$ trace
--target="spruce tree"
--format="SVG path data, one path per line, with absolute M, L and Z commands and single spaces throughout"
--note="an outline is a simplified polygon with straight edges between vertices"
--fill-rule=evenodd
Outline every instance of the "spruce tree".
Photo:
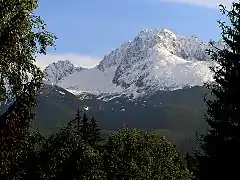
M 78 108 L 76 114 L 75 120 L 80 122 L 81 118 L 80 112 L 81 114 L 80 108 Z
M 94 147 L 102 141 L 103 139 L 100 134 L 101 129 L 99 127 L 97 123 L 97 121 L 93 116 L 90 120 L 89 125 L 89 131 L 90 135 L 89 140 L 89 144 Z
M 203 137 L 201 147 L 202 150 L 197 156 L 200 172 L 199 178 L 202 180 L 219 179 L 235 179 L 239 177 L 240 153 L 240 85 L 239 87 L 240 79 L 240 2 L 236 3 L 233 3 L 231 9 L 227 11 L 226 7 L 221 5 L 221 12 L 226 15 L 230 24 L 220 21 L 219 22 L 222 32 L 222 37 L 225 47 L 221 49 L 215 46 L 213 42 L 211 44 L 213 45 L 213 49 L 209 50 L 212 60 L 217 62 L 220 65 L 210 68 L 213 72 L 215 81 L 212 83 L 207 85 L 215 99 L 213 100 L 206 100 L 207 107 L 206 120 L 210 127 L 210 129 L 207 134 Z
M 88 143 L 89 141 L 90 136 L 89 127 L 89 120 L 85 112 L 81 120 L 82 123 L 80 124 L 82 125 L 80 131 L 82 139 L 85 143 Z
M 89 129 L 88 119 L 85 113 L 82 118 L 81 113 L 81 111 L 79 107 L 76 112 L 76 115 L 74 119 L 69 122 L 66 128 L 72 131 L 70 132 L 79 140 L 84 142 L 84 143 L 88 142 L 89 136 L 88 128 Z
M 82 122 L 82 118 L 80 114 L 81 112 L 79 108 L 78 108 L 76 112 L 76 117 L 68 123 L 68 128 L 71 128 L 73 132 L 74 132 L 77 137 L 81 138 L 81 132 Z
M 85 119 L 85 123 L 87 120 L 86 116 L 82 119 L 80 116 L 80 112 L 81 111 L 77 110 L 76 118 L 71 121 L 66 127 L 61 128 L 60 132 L 55 133 L 48 138 L 45 142 L 41 151 L 40 155 L 42 175 L 41 177 L 45 179 L 59 179 L 64 180 L 87 179 L 96 179 L 102 180 L 106 177 L 101 165 L 102 158 L 99 152 L 88 144 L 86 141 L 82 141 L 81 132 L 78 130 L 82 130 L 82 122 L 79 123 L 79 121 Z

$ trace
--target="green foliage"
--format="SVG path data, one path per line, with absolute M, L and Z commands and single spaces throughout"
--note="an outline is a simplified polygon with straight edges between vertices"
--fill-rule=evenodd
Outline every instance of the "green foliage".
M 71 121 L 67 127 L 63 127 L 58 133 L 55 133 L 48 138 L 43 145 L 40 155 L 41 159 L 41 163 L 40 163 L 42 174 L 42 178 L 47 179 L 66 179 L 70 180 L 79 179 L 92 179 L 101 180 L 105 178 L 105 174 L 101 166 L 102 158 L 99 152 L 91 146 L 85 141 L 82 139 L 86 136 L 82 136 L 80 131 L 82 128 L 82 123 L 78 123 L 80 119 L 78 112 L 75 121 Z M 87 119 L 86 114 L 84 117 L 85 121 Z
M 34 118 L 34 114 L 31 113 L 31 109 L 36 103 L 34 96 L 34 91 L 30 91 L 29 89 L 34 89 L 35 85 L 31 82 L 24 86 L 24 93 L 20 96 L 16 95 L 16 99 L 3 115 L 0 118 L 0 158 L 2 162 L 0 165 L 0 170 L 1 168 L 0 175 L 1 179 L 20 179 L 24 177 L 25 171 L 22 167 L 25 166 L 25 162 L 28 158 L 28 154 L 31 154 L 35 152 L 36 144 L 41 141 L 41 136 L 30 127 L 31 123 Z
M 35 64 L 35 58 L 37 53 L 41 53 L 45 54 L 47 46 L 53 46 L 55 37 L 46 31 L 44 22 L 39 17 L 34 15 L 33 12 L 37 7 L 37 0 L 18 0 L 20 1 L 11 0 L 7 1 L 0 1 L 0 103 L 9 99 L 14 102 L 11 105 L 0 117 L 0 171 L 0 179 L 21 179 L 26 177 L 26 173 L 30 170 L 29 165 L 26 169 L 27 164 L 35 161 L 35 146 L 38 141 L 40 141 L 40 136 L 32 130 L 31 132 L 30 126 L 34 117 L 32 110 L 36 105 L 36 99 L 35 101 L 36 92 L 40 89 L 42 82 L 42 72 Z
M 239 98 L 240 88 L 239 84 L 240 80 L 240 23 L 240 2 L 236 3 L 233 3 L 231 10 L 228 10 L 222 5 L 221 12 L 226 15 L 229 20 L 230 24 L 219 21 L 219 24 L 222 31 L 222 38 L 226 45 L 225 49 L 219 49 L 216 47 L 209 51 L 213 61 L 216 61 L 220 66 L 211 68 L 214 74 L 214 78 L 215 82 L 206 86 L 211 90 L 211 93 L 217 98 L 214 100 L 206 100 L 207 108 L 206 120 L 211 128 L 206 136 L 203 137 L 202 146 L 202 151 L 197 156 L 199 163 L 199 169 L 201 170 L 200 179 L 206 180 L 211 179 L 234 179 L 239 176 L 239 172 L 238 168 L 240 160 L 240 153 L 239 155 L 240 147 L 240 109 Z
M 99 127 L 97 122 L 95 118 L 93 117 L 89 120 L 85 112 L 82 118 L 80 115 L 80 110 L 78 109 L 75 119 L 69 122 L 68 126 L 72 128 L 72 130 L 75 134 L 75 136 L 79 136 L 84 143 L 87 144 L 88 144 L 93 147 L 96 147 L 103 139 L 100 134 L 101 129 Z
M 106 150 L 104 154 L 104 162 L 105 170 L 107 173 L 108 179 L 114 179 L 118 180 L 123 179 L 154 180 L 163 179 L 185 179 L 183 180 L 191 179 L 191 176 L 185 166 L 176 148 L 168 141 L 164 138 L 158 139 L 154 133 L 142 132 L 135 129 L 131 129 L 124 127 L 117 132 L 112 134 L 108 139 L 106 146 L 105 145 Z
M 93 116 L 90 120 L 89 125 L 89 134 L 90 132 L 89 140 L 89 144 L 93 147 L 97 147 L 95 146 L 104 140 L 100 133 L 101 131 L 101 129 L 100 129 L 96 120 Z
M 90 136 L 89 129 L 89 124 L 88 122 L 89 120 L 85 113 L 84 112 L 83 118 L 81 120 L 82 125 L 80 131 L 79 129 L 82 138 L 85 143 L 88 143 L 89 141 Z
M 96 120 L 92 117 L 92 123 L 87 121 L 88 119 L 85 113 L 84 117 L 80 117 L 80 112 L 78 111 L 74 120 L 70 121 L 66 127 L 61 128 L 60 132 L 52 134 L 50 137 L 46 138 L 39 152 L 39 160 L 34 162 L 39 163 L 35 171 L 38 173 L 32 173 L 39 178 L 49 180 L 60 180 L 91 179 L 102 180 L 107 179 L 111 180 L 118 179 L 142 179 L 146 180 L 171 179 L 183 180 L 191 179 L 191 176 L 185 165 L 183 160 L 180 156 L 178 150 L 168 141 L 164 138 L 159 139 L 155 133 L 143 132 L 133 129 L 129 129 L 125 127 L 114 133 L 108 138 L 107 144 L 100 146 L 93 146 L 89 140 L 89 138 L 94 134 L 89 130 L 91 126 L 87 126 L 83 126 L 84 123 L 88 124 L 95 124 L 94 127 L 98 128 Z M 82 130 L 83 127 L 87 128 L 87 130 Z M 83 132 L 87 135 L 82 137 Z M 86 140 L 82 138 L 88 137 Z
M 195 175 L 195 179 L 197 180 L 199 176 L 198 173 L 199 175 L 199 169 L 197 167 L 197 161 L 195 157 L 190 155 L 189 153 L 186 153 L 186 155 L 184 159 L 185 159 L 186 165 L 190 172 Z
M 12 0 L 7 1 L 1 1 L 0 4 L 0 71 L 0 81 L 1 97 L 0 102 L 4 101 L 8 94 L 10 96 L 14 99 L 16 95 L 24 94 L 23 85 L 30 81 L 34 83 L 35 87 L 31 91 L 39 88 L 41 84 L 42 77 L 42 73 L 40 69 L 34 64 L 36 56 L 36 53 L 41 53 L 46 54 L 46 49 L 48 45 L 53 46 L 55 37 L 50 33 L 46 31 L 46 26 L 43 21 L 40 17 L 33 14 L 33 12 L 37 7 L 38 4 L 36 0 L 22 0 L 18 1 Z M 6 83 L 8 85 L 8 89 L 5 88 Z

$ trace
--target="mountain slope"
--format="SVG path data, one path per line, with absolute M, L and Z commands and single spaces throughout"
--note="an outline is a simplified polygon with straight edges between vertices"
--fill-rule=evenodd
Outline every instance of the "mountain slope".
M 155 130 L 161 135 L 165 135 L 172 140 L 176 144 L 183 149 L 189 150 L 194 147 L 194 144 L 186 144 L 185 140 L 190 139 L 194 139 L 196 131 L 204 132 L 207 127 L 204 120 L 204 112 L 205 106 L 203 101 L 203 97 L 207 91 L 207 90 L 201 87 L 185 88 L 185 89 L 170 91 L 159 91 L 151 96 L 146 98 L 130 99 L 126 97 L 117 97 L 108 101 L 103 101 L 94 96 L 92 98 L 80 100 L 79 98 L 65 90 L 57 86 L 45 85 L 41 93 L 38 94 L 37 100 L 39 102 L 35 110 L 37 117 L 37 123 L 35 124 L 43 134 L 49 134 L 58 130 L 62 125 L 66 124 L 75 117 L 75 113 L 77 108 L 88 113 L 88 116 L 94 116 L 98 121 L 101 128 L 108 131 L 115 131 L 124 124 L 128 126 L 138 128 L 146 131 Z
M 106 55 L 96 68 L 75 71 L 67 75 L 62 79 L 58 81 L 53 81 L 58 85 L 66 89 L 75 94 L 89 93 L 90 94 L 111 94 L 116 95 L 123 94 L 132 96 L 135 98 L 150 95 L 160 90 L 173 90 L 180 89 L 186 86 L 194 86 L 201 85 L 205 82 L 212 81 L 212 74 L 208 67 L 216 64 L 210 60 L 210 57 L 206 54 L 206 49 L 211 48 L 209 44 L 200 40 L 196 36 L 186 37 L 178 35 L 166 29 L 142 30 L 134 40 L 124 44 L 119 48 Z M 216 45 L 221 47 L 221 42 Z M 48 77 L 47 71 L 44 75 Z
M 65 68 L 64 63 L 57 62 L 62 65 L 50 65 L 51 68 L 45 69 L 45 78 L 49 82 L 58 86 L 46 85 L 45 89 L 38 97 L 39 103 L 36 109 L 37 115 L 39 121 L 38 125 L 46 134 L 59 129 L 58 125 L 65 124 L 74 117 L 76 108 L 88 111 L 88 115 L 96 117 L 101 128 L 108 131 L 114 131 L 123 124 L 145 130 L 154 130 L 160 134 L 165 135 L 172 140 L 182 149 L 189 150 L 194 146 L 196 131 L 204 132 L 207 128 L 204 118 L 205 105 L 203 101 L 203 97 L 207 91 L 205 88 L 201 87 L 204 82 L 212 81 L 212 74 L 208 67 L 217 65 L 211 61 L 205 50 L 212 47 L 209 44 L 200 40 L 196 36 L 184 37 L 176 34 L 166 29 L 149 30 L 141 31 L 133 41 L 129 41 L 107 55 L 103 59 L 96 67 L 89 69 L 84 69 L 76 70 L 68 61 Z M 222 47 L 222 43 L 218 42 L 215 46 Z

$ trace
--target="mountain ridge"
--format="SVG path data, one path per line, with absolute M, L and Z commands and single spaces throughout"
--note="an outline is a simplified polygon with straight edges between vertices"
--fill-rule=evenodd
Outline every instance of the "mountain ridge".
M 148 29 L 140 32 L 133 40 L 123 44 L 123 45 L 103 57 L 103 59 L 95 68 L 68 71 L 65 73 L 60 70 L 60 76 L 51 75 L 51 72 L 44 70 L 47 81 L 57 85 L 77 95 L 84 93 L 99 95 L 104 94 L 120 95 L 121 94 L 132 96 L 136 98 L 151 94 L 160 90 L 174 90 L 183 88 L 186 86 L 200 86 L 209 81 L 213 80 L 209 66 L 213 66 L 216 64 L 210 60 L 210 56 L 206 53 L 206 49 L 212 48 L 209 43 L 202 41 L 195 36 L 186 37 L 178 35 L 167 29 Z M 50 77 L 57 77 L 57 80 L 53 81 Z M 216 45 L 218 46 L 222 46 L 220 40 Z M 70 69 L 74 69 L 72 65 Z

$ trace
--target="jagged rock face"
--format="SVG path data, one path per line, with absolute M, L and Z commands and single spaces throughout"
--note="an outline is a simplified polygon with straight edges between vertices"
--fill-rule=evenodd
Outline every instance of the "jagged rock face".
M 166 29 L 157 29 L 153 30 L 149 30 L 141 31 L 133 41 L 125 44 L 118 49 L 112 52 L 108 55 L 104 57 L 103 61 L 99 63 L 98 70 L 104 71 L 110 67 L 116 67 L 115 75 L 113 78 L 113 83 L 126 89 L 131 87 L 134 87 L 141 91 L 161 89 L 169 89 L 176 88 L 180 86 L 191 85 L 199 85 L 207 80 L 211 79 L 208 67 L 211 63 L 210 58 L 206 52 L 206 49 L 210 48 L 209 44 L 200 40 L 194 36 L 188 38 L 186 37 L 180 36 Z M 177 76 L 182 76 L 182 80 Z
M 80 67 L 76 67 L 68 60 L 64 60 L 66 61 L 59 60 L 61 61 L 55 62 L 53 63 L 48 66 L 43 70 L 45 81 L 48 83 L 54 84 L 58 84 L 61 80 L 69 75 L 74 73 L 75 72 L 79 72 L 83 70 L 85 68 Z
M 192 58 L 198 60 L 205 60 L 209 59 L 208 55 L 205 52 L 209 45 L 209 44 L 200 40 L 195 36 L 189 38 L 178 35 L 166 29 L 153 29 L 155 30 L 149 29 L 151 30 L 145 30 L 140 32 L 136 38 L 131 42 L 126 43 L 119 48 L 113 51 L 108 55 L 105 56 L 98 66 L 98 68 L 102 71 L 111 66 L 117 66 L 123 61 L 127 62 L 132 58 L 139 60 L 143 59 L 147 57 L 147 50 L 153 48 L 157 46 L 160 48 L 165 48 L 171 53 L 175 55 L 184 59 Z
M 67 69 L 63 63 L 59 63 L 60 68 L 56 68 L 53 64 L 45 70 L 45 77 L 60 86 L 73 92 L 83 92 L 103 94 L 119 93 L 139 95 L 153 93 L 160 90 L 171 90 L 180 89 L 186 86 L 194 86 L 201 85 L 205 82 L 213 80 L 209 67 L 214 65 L 217 63 L 211 61 L 205 49 L 211 49 L 210 44 L 200 40 L 196 36 L 186 37 L 178 35 L 166 29 L 152 29 L 141 31 L 134 40 L 126 43 L 103 58 L 99 65 L 91 69 L 87 69 L 83 71 L 74 69 L 76 68 L 68 62 Z M 223 43 L 219 42 L 215 44 L 219 47 L 221 47 Z M 74 74 L 70 76 L 69 74 Z

